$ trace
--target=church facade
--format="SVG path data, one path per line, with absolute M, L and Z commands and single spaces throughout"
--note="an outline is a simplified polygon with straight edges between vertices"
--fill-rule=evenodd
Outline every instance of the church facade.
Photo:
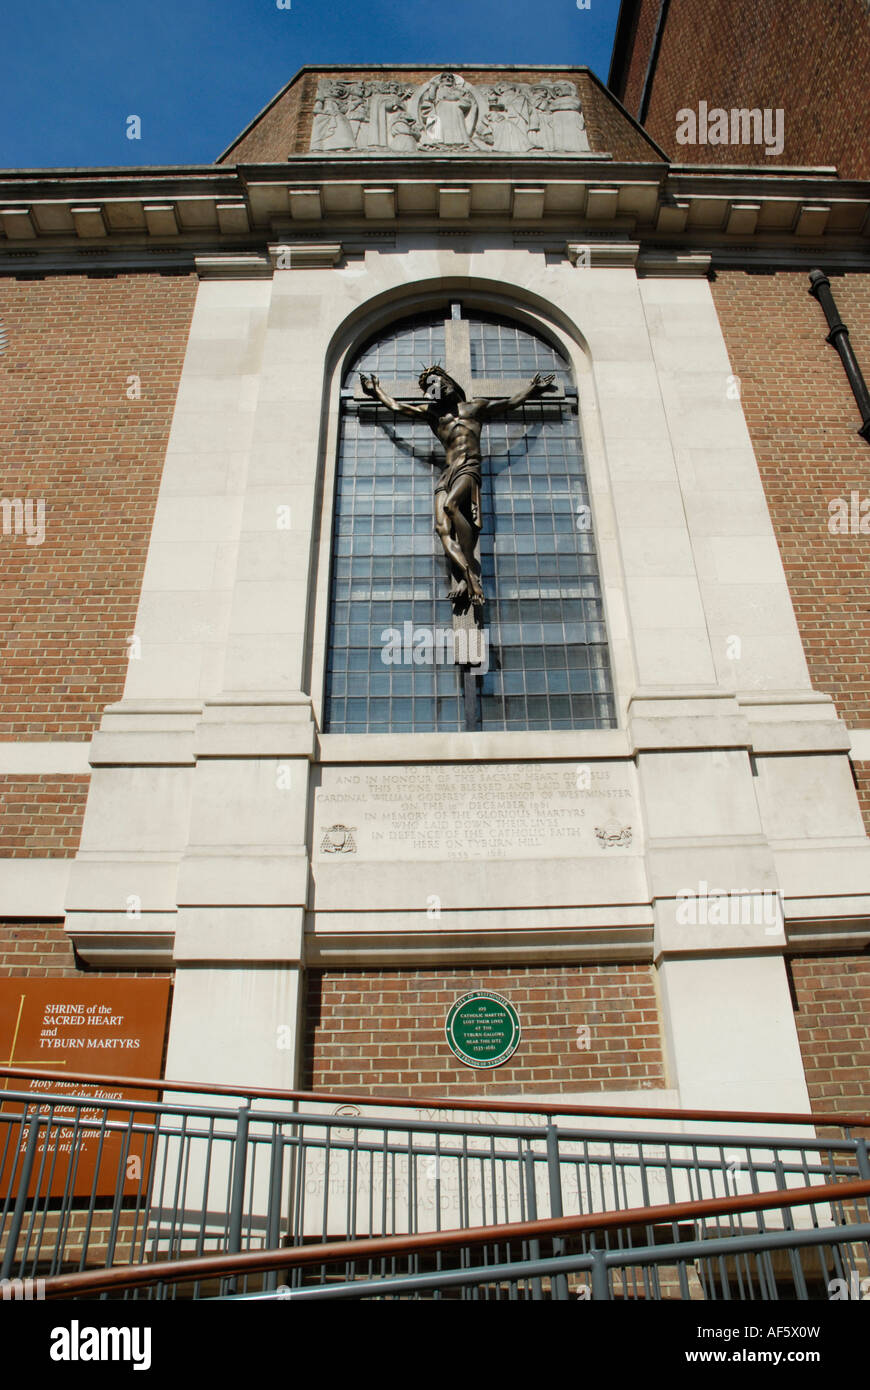
M 167 974 L 174 982 L 163 1075 L 174 1079 L 390 1096 L 525 1097 L 766 1112 L 861 1108 L 870 1062 L 862 1021 L 870 988 L 870 849 L 866 829 L 870 712 L 866 673 L 867 435 L 808 276 L 824 269 L 859 356 L 870 363 L 870 184 L 797 163 L 719 168 L 675 162 L 586 68 L 322 68 L 302 70 L 211 167 L 6 174 L 0 207 L 5 437 L 0 923 L 8 979 Z M 469 1052 L 448 1017 L 469 994 L 517 1019 L 509 1048 Z

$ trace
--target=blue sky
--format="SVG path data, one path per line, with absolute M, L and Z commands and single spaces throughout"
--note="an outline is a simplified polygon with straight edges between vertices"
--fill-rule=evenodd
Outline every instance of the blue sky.
M 620 0 L 590 0 L 590 9 L 579 9 L 575 0 L 441 0 L 427 5 L 424 0 L 289 0 L 291 9 L 279 9 L 277 0 L 30 0 L 5 7 L 0 62 L 0 168 L 27 168 L 210 163 L 302 65 L 321 63 L 498 63 L 589 65 L 605 82 Z M 127 140 L 127 115 L 141 117 L 142 139 Z

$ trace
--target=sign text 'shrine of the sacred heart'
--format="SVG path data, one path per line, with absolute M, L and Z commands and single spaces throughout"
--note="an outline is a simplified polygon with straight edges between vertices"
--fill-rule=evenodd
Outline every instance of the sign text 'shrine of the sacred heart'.
M 418 383 L 426 398 L 424 404 L 396 400 L 383 389 L 376 375 L 360 374 L 363 392 L 395 412 L 411 418 L 425 420 L 445 449 L 445 465 L 434 487 L 435 528 L 446 554 L 455 580 L 448 594 L 456 614 L 483 607 L 484 595 L 476 549 L 481 526 L 481 432 L 483 422 L 518 407 L 554 382 L 554 375 L 537 373 L 527 385 L 508 398 L 477 397 L 469 401 L 459 383 L 438 365 L 423 368 Z

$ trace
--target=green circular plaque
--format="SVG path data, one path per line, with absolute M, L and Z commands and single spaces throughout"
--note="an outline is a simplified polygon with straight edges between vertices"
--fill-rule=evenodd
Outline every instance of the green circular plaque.
M 518 1013 L 505 997 L 486 991 L 476 991 L 458 998 L 449 1010 L 445 1026 L 446 1039 L 452 1051 L 463 1064 L 478 1069 L 495 1068 L 509 1059 L 517 1048 L 520 1038 L 520 1023 Z

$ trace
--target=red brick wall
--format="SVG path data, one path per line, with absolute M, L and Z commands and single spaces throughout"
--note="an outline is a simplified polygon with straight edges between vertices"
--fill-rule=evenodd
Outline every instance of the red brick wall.
M 61 920 L 0 920 L 0 977 L 22 977 L 59 978 L 95 974 L 119 975 L 116 968 L 104 971 L 80 968 L 76 963 L 74 952 Z M 124 977 L 160 977 L 172 972 L 161 970 L 138 969 L 123 972 Z
M 826 342 L 827 324 L 819 304 L 807 293 L 809 282 L 803 271 L 754 276 L 740 271 L 718 272 L 711 288 L 734 372 L 741 378 L 742 401 L 779 545 L 814 685 L 831 695 L 849 726 L 870 726 L 870 535 L 833 535 L 828 531 L 829 502 L 838 497 L 848 502 L 853 489 L 870 498 L 870 449 L 856 432 L 862 421 L 837 353 Z M 870 273 L 833 277 L 833 292 L 864 372 L 870 377 Z
M 453 1096 L 634 1089 L 665 1084 L 652 966 L 634 964 L 607 964 L 578 967 L 546 966 L 487 969 L 392 970 L 311 972 L 308 978 L 303 1086 L 388 1095 L 448 1093 Z M 522 1034 L 518 1049 L 507 1063 L 491 1072 L 473 1070 L 460 1063 L 447 1046 L 443 1030 L 447 1012 L 457 997 L 476 989 L 488 989 L 508 997 L 520 1015 Z M 589 1027 L 589 1050 L 578 1049 L 579 1026 Z
M 24 536 L 0 535 L 3 584 L 0 593 L 0 738 L 87 738 L 99 720 L 101 708 L 122 695 L 129 637 L 132 633 L 157 494 L 197 285 L 196 276 L 151 274 L 92 277 L 84 275 L 0 280 L 0 315 L 9 340 L 0 360 L 0 498 L 45 499 L 45 539 L 41 545 L 28 545 Z M 128 377 L 140 377 L 141 400 L 127 399 Z
M 76 966 L 72 946 L 61 921 L 0 921 L 0 977 L 74 977 L 82 973 Z
M 0 775 L 0 858 L 73 857 L 78 847 L 90 776 L 85 774 L 66 776 L 51 775 L 25 776 Z
M 870 1012 L 870 957 L 854 955 L 798 957 L 790 961 L 796 1007 L 795 1018 L 813 1111 L 870 1113 L 870 1030 L 867 1025 Z
M 870 177 L 870 9 L 864 0 L 764 0 L 763 4 L 748 7 L 742 0 L 671 0 L 645 124 L 647 131 L 676 162 L 691 163 L 837 165 L 842 178 Z M 711 107 L 784 109 L 784 149 L 779 156 L 766 156 L 763 146 L 681 145 L 675 141 L 676 113 L 683 108 L 697 109 L 702 99 Z M 644 0 L 629 68 L 625 105 L 636 116 L 661 0 Z

